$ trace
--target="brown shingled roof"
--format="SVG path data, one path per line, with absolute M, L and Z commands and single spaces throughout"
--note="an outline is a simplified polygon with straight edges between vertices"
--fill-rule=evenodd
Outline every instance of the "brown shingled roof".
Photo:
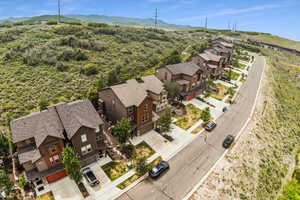
M 208 51 L 203 52 L 205 53 L 198 54 L 199 56 L 208 61 L 210 60 L 213 61 L 219 62 L 222 58 L 223 57 L 214 54 Z
M 175 64 L 171 65 L 167 65 L 166 68 L 171 71 L 174 75 L 181 74 L 183 74 L 191 76 L 195 75 L 200 68 L 198 65 L 192 62 L 187 62 L 183 63 Z
M 99 115 L 96 111 L 92 104 L 89 100 L 81 100 L 69 103 L 65 103 L 59 104 L 55 106 L 65 129 L 68 137 L 70 139 L 74 136 L 78 129 L 82 127 L 82 126 L 90 128 L 95 129 L 104 123 L 100 116 Z

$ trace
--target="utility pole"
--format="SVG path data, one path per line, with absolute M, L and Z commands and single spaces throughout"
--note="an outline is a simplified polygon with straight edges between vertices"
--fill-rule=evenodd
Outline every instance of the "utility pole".
M 231 23 L 229 19 L 228 24 L 228 29 L 230 32 L 231 28 Z
M 158 9 L 156 7 L 155 16 L 155 27 L 159 26 L 158 25 Z
M 58 0 L 58 23 L 60 23 L 61 19 L 61 4 L 60 0 Z
M 208 27 L 208 18 L 206 16 L 205 21 L 205 29 L 209 28 Z

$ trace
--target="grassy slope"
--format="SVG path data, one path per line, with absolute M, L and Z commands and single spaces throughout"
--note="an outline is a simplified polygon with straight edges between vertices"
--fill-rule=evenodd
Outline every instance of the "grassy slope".
M 202 33 L 192 33 L 181 31 L 173 32 L 157 31 L 152 29 L 121 27 L 116 26 L 100 27 L 90 27 L 86 25 L 75 26 L 65 25 L 48 26 L 46 25 L 33 25 L 31 26 L 19 26 L 6 29 L 0 29 L 0 40 L 1 44 L 0 51 L 0 127 L 7 124 L 9 120 L 22 116 L 36 110 L 38 102 L 41 96 L 45 96 L 50 102 L 55 103 L 63 100 L 68 101 L 83 98 L 89 88 L 94 86 L 101 76 L 106 76 L 109 71 L 116 69 L 121 80 L 124 80 L 146 74 L 153 73 L 155 68 L 163 55 L 167 52 L 173 49 L 182 50 L 191 44 L 200 43 L 199 36 Z M 91 64 L 96 68 L 97 72 L 95 75 L 87 76 L 81 73 L 86 64 Z M 61 61 L 68 67 L 68 71 L 60 71 L 54 66 Z M 76 54 L 79 50 L 87 59 L 83 60 L 76 58 Z

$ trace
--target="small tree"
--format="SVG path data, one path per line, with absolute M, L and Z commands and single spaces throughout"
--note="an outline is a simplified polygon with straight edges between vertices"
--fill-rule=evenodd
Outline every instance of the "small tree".
M 0 171 L 0 188 L 1 186 L 4 190 L 6 195 L 9 196 L 12 190 L 14 184 L 12 180 L 10 180 L 6 173 L 4 171 Z
M 164 66 L 172 64 L 176 64 L 181 62 L 181 56 L 179 51 L 177 50 L 174 50 L 167 52 L 163 57 L 161 61 L 161 66 Z
M 180 95 L 180 88 L 179 84 L 172 82 L 166 82 L 164 86 L 168 93 L 168 97 L 171 101 L 175 101 Z
M 38 105 L 38 106 L 40 110 L 41 111 L 47 109 L 48 105 L 49 107 L 49 102 L 48 101 L 44 95 L 42 95 L 39 100 Z
M 146 158 L 141 158 L 137 160 L 136 166 L 136 170 L 139 175 L 141 175 L 145 174 L 148 170 L 148 168 L 146 162 Z
M 116 70 L 113 70 L 108 73 L 107 84 L 109 86 L 113 85 L 119 82 L 118 74 L 117 74 Z
M 131 135 L 131 127 L 130 123 L 127 119 L 123 119 L 117 123 L 113 128 L 112 130 L 112 134 L 118 138 L 118 140 L 121 144 L 125 144 L 129 139 Z
M 162 116 L 159 118 L 158 123 L 158 127 L 162 133 L 163 133 L 171 131 L 172 116 L 172 112 L 170 108 L 167 108 Z
M 24 174 L 22 174 L 19 179 L 19 183 L 18 184 L 20 188 L 25 189 L 28 185 L 28 183 L 26 179 Z
M 102 77 L 97 81 L 96 86 L 98 92 L 102 90 L 102 89 L 106 87 L 106 85 L 103 77 Z
M 75 181 L 75 182 L 78 186 L 82 179 L 82 175 L 80 171 L 80 161 L 79 161 L 75 152 L 73 148 L 71 147 L 65 147 L 63 150 L 62 154 L 63 158 L 63 162 L 66 170 L 70 178 Z
M 207 123 L 211 118 L 210 109 L 211 108 L 207 107 L 202 111 L 201 115 L 201 119 L 205 122 L 203 123 Z
M 87 91 L 86 98 L 88 98 L 92 103 L 93 105 L 97 110 L 98 106 L 98 93 L 96 88 L 92 87 L 93 88 L 89 88 L 88 93 Z

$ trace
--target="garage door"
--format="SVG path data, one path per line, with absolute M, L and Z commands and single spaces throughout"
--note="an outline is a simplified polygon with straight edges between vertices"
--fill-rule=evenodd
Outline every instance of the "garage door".
M 66 170 L 61 170 L 63 171 L 60 171 L 56 173 L 46 177 L 48 183 L 51 183 L 56 181 L 67 176 Z

